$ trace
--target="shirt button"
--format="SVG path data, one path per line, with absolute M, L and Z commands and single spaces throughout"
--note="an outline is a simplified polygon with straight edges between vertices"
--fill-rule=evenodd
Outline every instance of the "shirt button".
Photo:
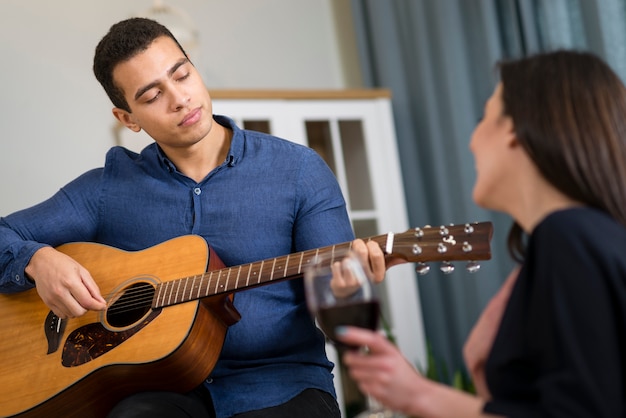
M 210 378 L 208 378 L 204 381 L 207 381 L 205 382 L 209 384 L 213 383 L 213 379 L 209 377 Z
M 199 188 L 194 188 L 194 192 L 196 195 L 200 195 L 201 193 L 201 189 Z
M 21 277 L 18 273 L 17 275 L 16 273 L 15 280 L 17 283 L 21 283 Z

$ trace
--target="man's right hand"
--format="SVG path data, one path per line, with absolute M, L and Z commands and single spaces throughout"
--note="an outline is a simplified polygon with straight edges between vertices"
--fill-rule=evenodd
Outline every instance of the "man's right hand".
M 37 292 L 45 304 L 60 318 L 69 318 L 81 316 L 89 310 L 105 310 L 106 302 L 102 296 L 96 283 L 86 269 L 70 257 L 50 247 L 44 247 L 35 252 L 25 270 L 26 274 L 36 283 Z

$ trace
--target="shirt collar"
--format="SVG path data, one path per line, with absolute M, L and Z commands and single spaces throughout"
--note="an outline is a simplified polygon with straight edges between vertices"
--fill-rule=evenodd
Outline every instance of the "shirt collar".
M 243 156 L 244 144 L 244 131 L 238 127 L 232 119 L 222 115 L 214 115 L 214 121 L 227 128 L 231 129 L 233 133 L 230 148 L 225 163 L 230 167 L 236 165 Z

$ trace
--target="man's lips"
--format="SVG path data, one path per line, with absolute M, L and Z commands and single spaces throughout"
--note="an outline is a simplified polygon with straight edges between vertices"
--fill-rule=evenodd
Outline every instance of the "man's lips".
M 190 112 L 186 115 L 185 116 L 179 124 L 178 126 L 189 126 L 194 124 L 200 120 L 202 113 L 200 108 L 196 108 Z

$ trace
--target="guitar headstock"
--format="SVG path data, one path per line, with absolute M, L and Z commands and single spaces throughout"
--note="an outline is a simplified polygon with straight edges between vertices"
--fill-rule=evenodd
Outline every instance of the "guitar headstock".
M 382 247 L 389 256 L 401 258 L 409 262 L 418 262 L 416 271 L 420 274 L 427 274 L 429 267 L 424 263 L 436 261 L 442 262 L 441 270 L 445 273 L 453 272 L 454 266 L 449 262 L 463 260 L 468 261 L 467 269 L 471 272 L 477 271 L 480 267 L 476 260 L 487 260 L 491 258 L 490 242 L 493 231 L 492 222 L 477 222 L 473 223 L 433 227 L 429 226 L 407 230 L 405 233 L 393 234 L 393 239 L 387 238 L 387 245 Z

